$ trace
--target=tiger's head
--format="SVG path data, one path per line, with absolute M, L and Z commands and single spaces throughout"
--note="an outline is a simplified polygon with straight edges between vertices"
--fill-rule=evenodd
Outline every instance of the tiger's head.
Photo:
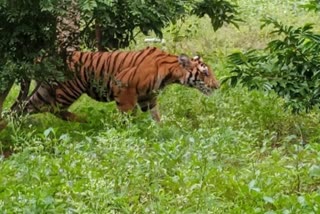
M 182 81 L 180 82 L 187 86 L 196 88 L 206 95 L 211 95 L 212 91 L 219 88 L 220 84 L 214 73 L 212 71 L 202 60 L 199 56 L 196 56 L 191 59 L 185 55 L 180 55 L 178 58 L 179 63 L 185 68 L 186 72 L 184 77 Z

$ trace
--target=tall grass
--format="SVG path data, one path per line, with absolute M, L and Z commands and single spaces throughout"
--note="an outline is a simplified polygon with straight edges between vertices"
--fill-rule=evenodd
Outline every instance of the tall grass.
M 230 89 L 226 85 L 209 97 L 203 96 L 197 91 L 179 86 L 172 86 L 160 93 L 160 109 L 163 121 L 160 125 L 152 121 L 149 114 L 140 112 L 137 116 L 125 117 L 118 113 L 114 103 L 99 103 L 84 96 L 71 107 L 71 111 L 84 116 L 89 122 L 85 124 L 65 122 L 48 114 L 39 114 L 17 119 L 11 118 L 8 128 L 0 133 L 0 153 L 11 147 L 16 151 L 8 158 L 0 157 L 0 213 L 319 213 L 320 196 L 319 192 L 320 176 L 320 141 L 319 111 L 316 109 L 309 114 L 296 115 L 283 111 L 283 101 L 274 94 L 267 94 L 257 91 L 248 91 L 240 86 Z M 259 30 L 259 19 L 266 15 L 276 16 L 284 22 L 297 25 L 306 22 L 318 22 L 319 16 L 298 9 L 296 1 L 286 1 L 238 0 L 242 17 L 246 22 L 240 24 L 240 30 L 228 25 L 214 33 L 207 18 L 198 20 L 191 16 L 177 33 L 177 26 L 168 26 L 165 38 L 167 42 L 163 47 L 170 52 L 194 54 L 200 53 L 214 69 L 221 79 L 227 72 L 225 56 L 235 50 L 262 47 L 271 39 L 267 29 Z M 12 103 L 17 92 L 16 88 L 10 95 L 6 106 Z M 144 47 L 143 38 L 139 38 L 133 49 Z

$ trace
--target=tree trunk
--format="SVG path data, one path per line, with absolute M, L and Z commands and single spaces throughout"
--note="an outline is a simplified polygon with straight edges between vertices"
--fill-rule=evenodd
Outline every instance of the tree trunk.
M 12 83 L 10 83 L 6 90 L 1 93 L 0 94 L 0 131 L 4 129 L 6 127 L 7 123 L 2 117 L 2 113 L 3 107 L 4 102 L 10 91 L 13 85 L 13 81 Z
M 96 43 L 98 51 L 103 51 L 107 50 L 103 47 L 102 42 L 102 31 L 101 27 L 99 23 L 99 21 L 95 20 L 95 29 Z
M 74 0 L 71 3 L 64 8 L 66 10 L 66 14 L 63 16 L 59 16 L 57 19 L 57 35 L 58 49 L 57 51 L 60 56 L 62 56 L 65 61 L 71 52 L 72 54 L 72 52 L 80 49 L 80 10 L 78 6 L 78 1 Z

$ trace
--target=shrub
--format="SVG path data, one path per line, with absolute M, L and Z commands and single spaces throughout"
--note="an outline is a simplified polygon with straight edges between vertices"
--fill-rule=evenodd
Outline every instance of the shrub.
M 301 27 L 287 26 L 271 18 L 267 18 L 263 20 L 262 28 L 268 25 L 274 25 L 274 30 L 270 34 L 279 34 L 281 38 L 269 42 L 266 48 L 262 50 L 251 49 L 245 52 L 238 52 L 234 53 L 229 56 L 231 75 L 224 79 L 224 83 L 228 80 L 232 87 L 238 84 L 242 84 L 250 89 L 262 89 L 268 91 L 272 90 L 285 99 L 287 107 L 290 107 L 294 112 L 309 111 L 320 102 L 320 58 L 319 54 L 320 42 L 320 36 L 312 31 L 312 24 L 307 24 Z

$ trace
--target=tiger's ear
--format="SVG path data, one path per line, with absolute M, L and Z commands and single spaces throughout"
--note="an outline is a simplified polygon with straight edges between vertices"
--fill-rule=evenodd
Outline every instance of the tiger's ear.
M 197 55 L 193 57 L 192 60 L 193 61 L 195 61 L 201 63 L 203 62 L 203 58 L 199 55 Z
M 180 65 L 181 63 L 182 67 L 183 67 L 185 68 L 190 66 L 191 64 L 191 62 L 188 56 L 183 54 L 182 53 L 179 57 L 178 55 L 178 61 Z
M 202 61 L 201 57 L 198 55 L 195 56 L 191 59 L 194 61 Z

